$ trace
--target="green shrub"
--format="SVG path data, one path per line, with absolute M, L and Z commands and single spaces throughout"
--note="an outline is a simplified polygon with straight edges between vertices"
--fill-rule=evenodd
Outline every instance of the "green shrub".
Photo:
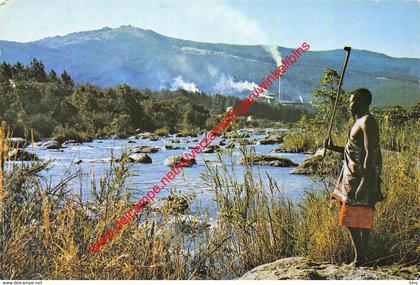
M 50 137 L 54 130 L 57 125 L 57 121 L 54 120 L 51 116 L 44 114 L 34 114 L 30 119 L 30 126 L 35 130 L 35 134 L 39 137 L 42 138 L 46 138 Z
M 166 128 L 158 128 L 160 129 L 156 129 L 154 132 L 154 134 L 158 135 L 159 136 L 168 136 L 169 132 L 170 131 Z
M 76 129 L 72 128 L 65 128 L 61 126 L 57 126 L 52 133 L 53 139 L 61 143 L 62 143 L 69 140 L 74 140 L 77 142 L 87 142 L 92 140 L 91 136 L 84 132 L 77 131 Z
M 184 137 L 189 136 L 193 136 L 197 134 L 194 130 L 185 128 L 184 128 L 182 129 L 181 129 L 179 133 L 180 133 L 180 135 Z

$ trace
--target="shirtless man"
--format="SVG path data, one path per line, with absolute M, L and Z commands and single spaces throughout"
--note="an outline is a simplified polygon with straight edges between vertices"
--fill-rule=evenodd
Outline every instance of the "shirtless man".
M 345 147 L 335 146 L 330 137 L 325 141 L 324 147 L 331 150 L 342 153 L 344 157 L 342 169 L 335 188 L 332 197 L 338 200 L 342 203 L 342 207 L 339 224 L 348 227 L 351 236 L 355 254 L 353 265 L 358 266 L 368 261 L 367 255 L 368 245 L 373 218 L 373 212 L 375 204 L 383 199 L 380 189 L 380 176 L 382 168 L 382 160 L 379 142 L 379 127 L 377 121 L 369 111 L 369 106 L 372 100 L 372 96 L 369 90 L 361 88 L 354 91 L 350 97 L 350 109 L 355 121 L 349 133 Z

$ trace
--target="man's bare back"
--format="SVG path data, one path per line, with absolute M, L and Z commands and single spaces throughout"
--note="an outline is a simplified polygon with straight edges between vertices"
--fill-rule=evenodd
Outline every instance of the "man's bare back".
M 365 149 L 365 151 L 369 151 L 369 146 L 375 148 L 379 143 L 379 127 L 377 122 L 375 118 L 369 113 L 356 119 L 351 129 L 349 134 L 349 138 L 358 146 Z M 364 140 L 365 142 L 365 135 L 368 141 L 367 144 L 368 148 L 366 150 Z

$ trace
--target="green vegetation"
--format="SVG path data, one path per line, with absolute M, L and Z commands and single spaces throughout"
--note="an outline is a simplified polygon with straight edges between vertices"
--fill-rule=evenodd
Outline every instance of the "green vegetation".
M 372 89 L 373 94 L 380 94 L 380 96 L 376 96 L 373 98 L 373 102 L 376 106 L 385 107 L 391 107 L 396 105 L 400 105 L 405 108 L 409 108 L 417 104 L 419 95 L 419 84 L 418 79 L 401 79 L 397 80 L 381 80 L 383 81 Z
M 119 85 L 114 88 L 102 88 L 89 84 L 75 85 L 68 73 L 64 70 L 59 77 L 54 70 L 46 74 L 43 63 L 34 59 L 27 68 L 18 62 L 14 66 L 4 62 L 0 66 L 0 119 L 6 121 L 16 136 L 20 136 L 28 138 L 33 128 L 36 139 L 55 136 L 78 140 L 83 138 L 108 136 L 114 134 L 123 137 L 133 134 L 137 131 L 154 131 L 158 129 L 166 129 L 171 133 L 178 132 L 184 130 L 191 132 L 206 128 L 211 130 L 214 125 L 210 125 L 215 119 L 217 114 L 225 113 L 227 107 L 237 105 L 241 100 L 235 97 L 218 95 L 208 96 L 203 93 L 195 93 L 182 90 L 171 91 L 167 90 L 157 91 L 139 90 L 124 84 Z M 298 120 L 303 114 L 307 114 L 306 110 L 294 107 L 268 104 L 263 102 L 256 102 L 251 106 L 249 114 L 254 115 L 257 119 L 294 122 Z
M 260 173 L 249 163 L 244 164 L 243 177 L 238 177 L 234 160 L 228 168 L 220 152 L 218 164 L 207 164 L 202 179 L 214 194 L 217 210 L 216 220 L 212 221 L 205 215 L 206 209 L 186 217 L 178 211 L 146 208 L 134 221 L 127 225 L 97 254 L 90 254 L 89 249 L 124 211 L 132 207 L 138 193 L 128 183 L 131 173 L 124 154 L 120 160 L 110 159 L 106 173 L 97 180 L 92 166 L 90 190 L 91 200 L 83 200 L 82 190 L 74 188 L 85 179 L 76 166 L 68 169 L 61 182 L 51 185 L 48 181 L 50 162 L 34 162 L 27 164 L 3 164 L 8 148 L 3 146 L 3 132 L 0 130 L 0 181 L 4 182 L 0 195 L 2 279 L 224 279 L 237 277 L 255 266 L 289 256 L 309 256 L 316 260 L 339 262 L 351 260 L 351 245 L 347 231 L 338 225 L 339 204 L 330 199 L 328 192 L 333 186 L 336 177 L 317 177 L 325 183 L 324 189 L 314 189 L 305 194 L 301 203 L 293 204 L 281 194 L 288 189 L 279 188 L 276 182 L 268 176 L 268 187 Z M 188 101 L 183 94 L 209 102 L 216 100 L 203 94 L 190 94 L 182 90 L 156 92 L 135 90 L 125 85 L 104 89 L 89 85 L 74 87 L 69 76 L 64 73 L 56 83 L 17 78 L 33 70 L 44 70 L 35 61 L 30 68 L 25 68 L 14 77 L 16 88 L 7 82 L 9 77 L 2 79 L 1 114 L 15 130 L 26 134 L 28 125 L 39 132 L 43 128 L 46 135 L 53 134 L 62 141 L 83 133 L 79 140 L 88 139 L 89 135 L 101 132 L 130 132 L 135 128 L 156 131 L 160 136 L 179 128 L 185 134 L 192 128 L 203 128 L 218 117 L 207 110 L 208 106 Z M 373 110 L 379 119 L 381 131 L 381 146 L 384 150 L 382 191 L 387 199 L 377 205 L 370 247 L 371 264 L 380 265 L 386 264 L 407 265 L 417 264 L 420 257 L 418 249 L 418 223 L 420 216 L 418 209 L 418 158 L 419 104 L 408 111 L 398 107 L 387 110 Z M 302 118 L 284 141 L 298 148 L 314 149 L 322 144 L 325 134 L 319 124 L 320 115 Z M 333 134 L 334 143 L 341 144 L 347 133 L 347 127 L 335 127 Z M 254 123 L 239 118 L 230 128 L 235 128 Z M 242 157 L 248 157 L 254 150 L 242 146 Z M 175 96 L 177 100 L 160 98 L 169 94 Z M 42 73 L 32 77 L 46 80 Z M 225 105 L 218 110 L 224 111 Z
M 208 164 L 201 178 L 214 193 L 218 211 L 216 220 L 212 222 L 197 211 L 186 220 L 181 213 L 163 208 L 159 211 L 147 209 L 121 231 L 97 254 L 89 254 L 89 248 L 125 210 L 131 207 L 135 199 L 127 181 L 131 171 L 123 158 L 118 163 L 111 159 L 107 172 L 97 182 L 93 171 L 91 187 L 92 199 L 86 202 L 69 183 L 75 179 L 84 179 L 77 174 L 76 167 L 68 172 L 63 181 L 55 185 L 45 185 L 41 172 L 48 171 L 49 162 L 18 165 L 3 170 L 5 184 L 2 205 L 7 205 L 3 210 L 2 244 L 3 278 L 32 279 L 208 279 L 234 278 L 258 265 L 291 256 L 308 256 L 318 261 L 347 262 L 351 260 L 351 246 L 348 232 L 338 224 L 340 205 L 330 199 L 328 191 L 333 185 L 335 178 L 321 177 L 326 187 L 306 193 L 301 203 L 296 205 L 286 200 L 282 194 L 285 189 L 279 188 L 275 181 L 269 177 L 268 187 L 262 182 L 263 178 L 252 165 L 245 164 L 243 177 L 237 178 L 235 162 L 228 168 L 224 162 L 224 158 L 219 154 L 220 167 Z M 401 126 L 396 136 L 406 138 L 399 144 L 401 151 L 397 153 L 384 152 L 383 191 L 387 200 L 377 205 L 370 247 L 371 264 L 379 265 L 392 264 L 399 266 L 416 264 L 420 257 L 417 248 L 418 235 L 417 226 L 419 218 L 418 203 L 417 140 L 410 125 Z M 245 158 L 254 151 L 243 146 L 242 153 Z M 381 128 L 391 127 L 382 123 Z
M 169 132 L 169 130 L 165 128 L 161 128 L 163 129 L 157 129 L 154 131 L 154 135 L 155 134 L 159 136 L 168 136 Z
M 337 72 L 332 69 L 326 69 L 320 82 L 321 88 L 314 91 L 313 94 L 316 113 L 312 116 L 304 116 L 291 128 L 290 132 L 286 137 L 282 146 L 285 151 L 296 152 L 315 152 L 318 148 L 322 147 L 327 134 L 328 125 L 332 111 L 339 78 Z M 418 103 L 407 110 L 398 105 L 390 108 L 385 108 L 371 107 L 371 112 L 377 119 L 381 127 L 381 145 L 384 149 L 391 150 L 401 150 L 407 135 L 412 137 L 416 134 L 414 129 L 420 116 L 420 102 L 416 102 Z M 342 90 L 332 131 L 332 139 L 336 145 L 344 145 L 347 137 L 347 131 L 352 126 L 353 122 L 347 107 L 348 105 L 349 92 Z M 402 126 L 413 131 L 400 132 Z

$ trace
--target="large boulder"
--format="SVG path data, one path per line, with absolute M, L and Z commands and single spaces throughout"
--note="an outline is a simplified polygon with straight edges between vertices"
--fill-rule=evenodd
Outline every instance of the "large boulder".
M 185 164 L 182 166 L 186 167 L 190 167 L 195 164 L 196 164 L 196 160 L 193 158 L 187 160 L 182 157 L 178 156 L 170 156 L 164 160 L 164 164 L 171 167 L 176 165 L 182 161 Z
M 6 157 L 6 160 L 15 161 L 23 160 L 24 161 L 38 161 L 39 159 L 37 155 L 33 153 L 31 153 L 27 151 L 22 149 L 15 148 L 10 150 L 9 151 Z
M 299 166 L 292 170 L 289 174 L 319 175 L 338 176 L 340 172 L 342 166 L 342 162 L 343 156 L 339 153 L 331 151 L 327 151 L 327 154 L 324 159 L 322 158 L 324 150 L 323 148 L 319 148 L 313 156 L 306 158 L 303 163 L 299 164 Z
M 415 266 L 409 267 L 405 267 L 404 270 L 395 270 L 391 267 L 376 268 L 362 267 L 355 267 L 351 265 L 343 264 L 330 264 L 326 262 L 316 262 L 308 258 L 302 257 L 289 257 L 270 263 L 259 266 L 249 271 L 239 278 L 242 280 L 389 280 L 404 279 L 413 280 L 417 279 Z
M 288 167 L 295 166 L 299 165 L 295 163 L 294 162 L 287 158 L 275 156 L 265 155 L 254 155 L 246 157 L 246 159 L 242 158 L 241 157 L 240 161 L 243 165 L 245 163 L 250 163 L 256 165 L 266 165 L 278 167 Z
M 144 163 L 152 163 L 152 160 L 147 154 L 143 153 L 133 153 L 128 156 L 128 160 L 129 162 Z

